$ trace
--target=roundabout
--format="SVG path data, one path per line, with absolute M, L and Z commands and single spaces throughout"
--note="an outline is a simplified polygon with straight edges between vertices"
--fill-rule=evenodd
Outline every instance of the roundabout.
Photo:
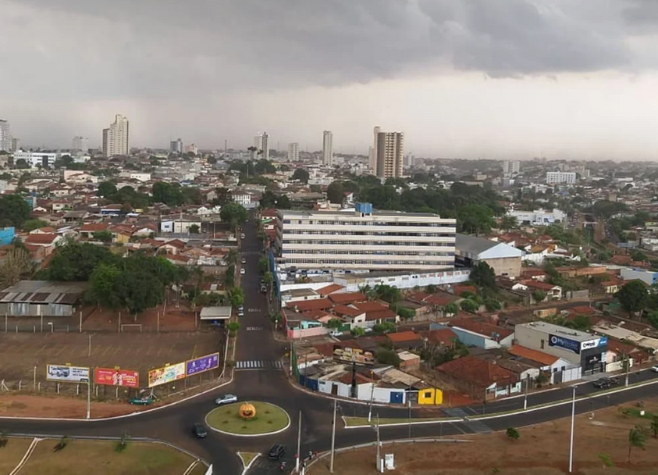
M 287 412 L 274 404 L 258 401 L 248 401 L 243 403 L 223 406 L 213 409 L 206 417 L 206 425 L 211 429 L 223 434 L 238 436 L 252 437 L 276 434 L 285 431 L 290 425 L 290 418 Z

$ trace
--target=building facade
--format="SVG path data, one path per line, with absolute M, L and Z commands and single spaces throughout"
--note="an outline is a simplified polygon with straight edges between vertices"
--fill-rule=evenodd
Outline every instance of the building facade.
M 323 166 L 333 166 L 333 133 L 330 131 L 323 131 Z
M 81 151 L 86 153 L 89 149 L 89 145 L 88 138 L 80 136 L 75 136 L 72 142 L 72 150 L 75 151 Z
M 256 150 L 252 155 L 252 159 L 262 159 L 269 160 L 269 151 L 268 142 L 269 138 L 268 133 L 264 132 L 261 134 L 259 134 L 254 137 L 254 146 Z
M 504 161 L 503 162 L 503 174 L 508 177 L 514 175 L 519 174 L 520 170 L 520 161 L 514 161 L 506 160 Z
M 575 184 L 577 179 L 577 174 L 574 172 L 566 172 L 559 171 L 555 172 L 546 172 L 546 184 Z
M 170 152 L 182 155 L 183 151 L 183 142 L 181 138 L 176 139 L 178 140 L 170 141 Z
M 381 132 L 380 127 L 375 127 L 374 132 L 374 142 L 371 167 L 376 175 L 381 178 L 395 178 L 403 176 L 404 156 L 404 134 L 400 132 Z
M 109 128 L 103 130 L 103 152 L 106 157 L 110 157 L 116 155 L 129 155 L 129 122 L 127 118 L 119 114 L 117 114 L 114 121 Z
M 61 157 L 61 153 L 49 152 L 32 152 L 18 151 L 13 154 L 15 164 L 19 160 L 25 160 L 30 166 L 32 168 L 43 167 L 41 168 L 53 167 L 56 160 Z
M 534 211 L 512 210 L 508 211 L 507 215 L 516 218 L 518 223 L 522 225 L 530 225 L 534 226 L 536 225 L 543 226 L 561 222 L 566 218 L 566 214 L 559 209 L 547 210 L 539 209 Z
M 358 202 L 355 211 L 281 211 L 281 256 L 285 268 L 354 271 L 415 271 L 452 269 L 454 265 L 456 220 L 429 213 L 404 213 L 372 210 L 372 205 Z
M 299 161 L 299 144 L 297 143 L 289 143 L 288 146 L 288 161 L 296 162 Z
M 10 125 L 8 121 L 0 119 L 0 151 L 7 151 L 7 152 L 11 151 L 11 145 Z

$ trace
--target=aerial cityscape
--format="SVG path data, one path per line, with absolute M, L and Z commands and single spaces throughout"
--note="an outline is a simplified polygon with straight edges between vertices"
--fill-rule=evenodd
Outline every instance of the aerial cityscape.
M 0 0 L 0 56 L 14 71 L 0 79 L 6 93 L 0 106 L 0 474 L 262 475 L 278 473 L 361 475 L 390 472 L 408 475 L 601 474 L 656 473 L 658 446 L 658 117 L 654 112 L 658 10 L 647 0 L 614 0 L 602 3 L 533 0 L 289 2 L 128 1 L 90 2 Z

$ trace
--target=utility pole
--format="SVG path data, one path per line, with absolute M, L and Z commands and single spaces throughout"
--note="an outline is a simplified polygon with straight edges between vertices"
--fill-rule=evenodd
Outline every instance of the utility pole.
M 630 364 L 629 360 L 628 355 L 625 355 L 625 364 L 626 368 L 625 381 L 625 387 L 628 387 L 629 385 L 629 378 Z
M 90 414 L 91 410 L 90 405 L 90 397 L 91 389 L 90 391 L 91 385 L 91 375 L 89 375 L 89 379 L 87 383 L 88 387 L 87 402 L 87 411 L 86 418 L 89 419 L 90 419 Z
M 571 423 L 570 441 L 569 464 L 569 473 L 572 473 L 573 463 L 573 458 L 574 436 L 575 413 L 576 391 L 576 386 L 573 386 L 572 408 Z
M 92 334 L 89 334 L 88 345 L 88 357 L 91 357 L 91 346 Z
M 302 415 L 302 411 L 300 410 L 299 412 L 298 431 L 297 451 L 296 460 L 296 470 L 298 473 L 300 468 L 301 448 L 301 437 Z
M 370 424 L 372 417 L 372 411 L 374 395 L 374 390 L 375 386 L 373 378 L 373 371 L 371 371 L 371 394 L 369 408 L 368 417 L 368 421 Z
M 377 467 L 377 471 L 380 472 L 381 470 L 381 464 L 380 443 L 380 437 L 379 416 L 377 412 L 376 419 L 376 426 L 377 442 L 376 461 Z
M 330 473 L 333 473 L 334 466 L 335 444 L 336 427 L 337 407 L 337 401 L 335 398 L 334 401 L 333 415 L 332 432 L 331 448 L 330 469 Z
M 33 371 L 33 384 L 34 392 L 36 392 L 36 380 L 37 366 L 34 366 Z
M 411 439 L 412 433 L 411 413 L 411 399 L 409 395 L 409 393 L 406 394 L 408 394 L 407 398 L 408 406 L 408 413 L 409 431 L 408 438 Z
M 527 410 L 528 394 L 530 378 L 529 375 L 527 375 L 525 383 L 525 387 L 524 406 L 524 410 Z

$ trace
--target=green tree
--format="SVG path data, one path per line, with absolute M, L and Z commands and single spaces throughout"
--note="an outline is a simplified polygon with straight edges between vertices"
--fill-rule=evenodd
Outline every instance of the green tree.
M 517 440 L 520 438 L 520 434 L 518 430 L 517 429 L 513 427 L 509 427 L 506 431 L 506 434 L 510 439 Z
M 258 262 L 258 265 L 259 273 L 263 274 L 269 270 L 269 260 L 265 257 L 261 257 Z
M 641 261 L 643 262 L 648 260 L 647 255 L 642 252 L 638 250 L 633 250 L 630 255 L 631 255 L 631 259 L 634 261 Z
M 615 295 L 618 298 L 621 305 L 629 314 L 634 314 L 644 309 L 648 301 L 648 292 L 644 283 L 640 281 L 631 281 L 623 286 Z
M 304 183 L 308 183 L 310 176 L 308 171 L 302 168 L 297 168 L 293 174 L 291 179 L 300 181 Z
M 327 191 L 327 197 L 330 202 L 336 204 L 342 204 L 345 196 L 344 193 L 344 188 L 342 183 L 338 181 L 334 181 L 328 186 Z
M 246 209 L 240 204 L 231 202 L 222 207 L 220 212 L 220 216 L 221 220 L 230 224 L 233 229 L 242 224 L 246 221 L 248 217 L 248 213 Z
M 232 202 L 232 196 L 231 191 L 224 187 L 220 187 L 215 189 L 216 198 L 213 201 L 213 205 L 223 206 L 228 203 Z
M 449 315 L 453 315 L 457 314 L 459 310 L 459 305 L 455 302 L 451 302 L 444 307 L 444 313 L 446 316 Z
M 164 287 L 163 283 L 146 270 L 123 271 L 117 285 L 117 291 L 124 307 L 126 308 L 135 316 L 149 308 L 155 307 L 164 301 Z
M 265 191 L 263 194 L 259 203 L 261 209 L 264 209 L 275 208 L 277 199 L 275 194 L 271 191 Z
M 268 286 L 272 284 L 273 280 L 274 280 L 272 272 L 268 271 L 263 274 L 263 280 Z
M 638 425 L 637 424 L 634 428 L 630 429 L 628 437 L 629 444 L 628 459 L 628 463 L 631 464 L 631 453 L 633 447 L 640 448 L 644 449 L 645 444 L 647 439 L 646 432 L 644 428 Z
M 110 264 L 114 263 L 118 265 L 121 263 L 121 259 L 112 253 L 108 248 L 86 243 L 79 243 L 69 242 L 57 250 L 52 260 L 48 269 L 48 276 L 49 280 L 58 281 L 88 281 L 95 267 L 101 263 Z
M 389 333 L 394 331 L 395 330 L 395 326 L 396 325 L 391 322 L 384 322 L 376 324 L 373 327 L 373 331 L 377 333 Z
M 171 184 L 164 182 L 158 182 L 153 185 L 152 190 L 153 201 L 163 203 L 169 206 L 179 206 L 184 203 L 184 198 L 179 185 L 177 184 Z
M 499 301 L 494 299 L 489 298 L 484 300 L 484 304 L 487 310 L 488 311 L 492 312 L 494 311 L 498 311 L 502 309 L 502 305 Z
M 0 227 L 12 226 L 20 229 L 24 222 L 28 220 L 31 210 L 29 205 L 21 195 L 13 194 L 8 195 L 0 195 Z
M 229 298 L 231 305 L 235 308 L 242 306 L 244 303 L 244 293 L 242 289 L 238 287 L 235 287 L 229 291 Z
M 495 225 L 494 214 L 491 208 L 484 205 L 472 203 L 462 207 L 458 210 L 457 215 L 458 222 L 463 232 L 476 235 L 489 233 Z
M 90 287 L 85 296 L 87 299 L 101 306 L 111 309 L 120 308 L 123 304 L 121 296 L 118 291 L 118 283 L 122 276 L 122 272 L 117 265 L 101 263 L 95 267 L 90 277 Z
M 473 313 L 477 312 L 479 308 L 479 304 L 476 302 L 470 299 L 465 299 L 460 302 L 460 306 L 462 310 Z
M 475 265 L 472 269 L 470 276 L 470 280 L 480 287 L 485 288 L 494 289 L 497 287 L 495 279 L 495 272 L 486 262 L 482 261 Z
M 228 323 L 227 327 L 232 336 L 233 335 L 240 329 L 241 325 L 239 322 L 233 321 Z
M 30 232 L 34 230 L 49 226 L 49 223 L 43 220 L 39 219 L 29 219 L 24 222 L 22 226 L 22 230 L 25 232 Z
M 112 242 L 113 238 L 113 236 L 111 232 L 107 231 L 97 231 L 99 232 L 94 232 L 92 235 L 93 239 L 100 241 L 104 243 L 108 243 Z
M 398 368 L 400 364 L 400 358 L 398 354 L 393 350 L 385 348 L 379 348 L 375 353 L 375 359 L 378 363 L 383 364 L 391 365 Z
M 397 314 L 404 320 L 408 320 L 414 318 L 416 314 L 415 310 L 414 310 L 410 308 L 398 306 L 396 310 Z
M 194 234 L 199 234 L 200 232 L 200 226 L 196 224 L 192 224 L 189 228 L 189 233 Z
M 510 215 L 506 215 L 501 218 L 500 225 L 500 229 L 508 231 L 512 229 L 514 229 L 518 228 L 518 221 L 516 217 Z
M 385 301 L 391 304 L 401 300 L 401 293 L 399 289 L 395 287 L 384 284 L 379 284 L 375 286 L 374 291 L 377 298 Z
M 547 295 L 546 293 L 540 290 L 536 290 L 532 292 L 532 298 L 536 301 L 534 302 L 540 303 L 546 299 Z
M 279 209 L 285 210 L 286 209 L 291 209 L 292 207 L 292 203 L 288 196 L 286 195 L 279 195 L 277 198 L 276 204 L 276 208 Z
M 224 278 L 224 286 L 228 289 L 233 288 L 235 284 L 235 265 L 229 265 L 225 273 Z
M 356 326 L 351 329 L 351 333 L 353 336 L 358 338 L 359 337 L 364 335 L 365 333 L 365 332 L 364 328 Z
M 113 183 L 108 181 L 104 181 L 99 184 L 97 191 L 97 195 L 101 197 L 111 199 L 115 196 L 117 192 L 117 186 Z
M 337 329 L 341 327 L 344 323 L 341 319 L 337 318 L 333 318 L 327 322 L 327 327 L 333 329 Z
M 650 429 L 654 438 L 658 438 L 658 415 L 654 415 L 652 418 L 651 424 L 650 425 Z

